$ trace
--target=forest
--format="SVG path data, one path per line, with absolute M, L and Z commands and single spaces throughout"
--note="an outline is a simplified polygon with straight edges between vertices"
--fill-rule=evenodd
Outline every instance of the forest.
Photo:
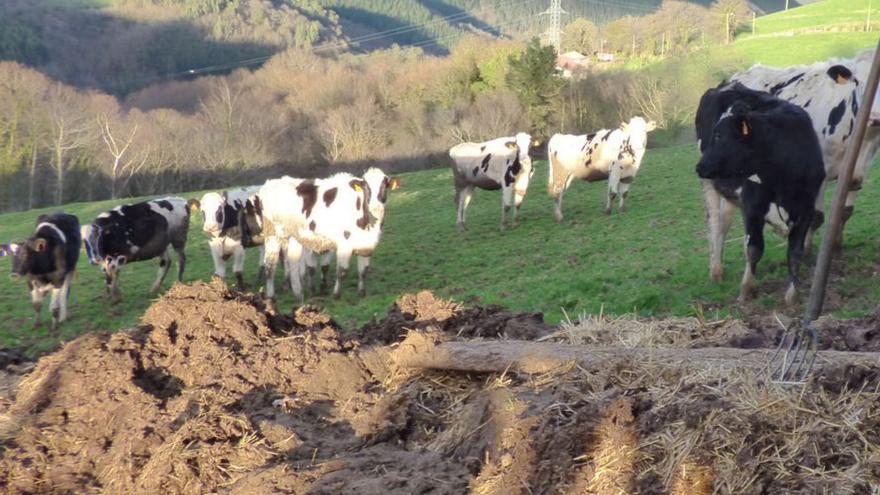
M 0 211 L 17 210 L 82 201 L 203 189 L 258 182 L 282 173 L 314 176 L 376 164 L 397 171 L 445 166 L 448 147 L 463 140 L 481 140 L 526 129 L 541 140 L 554 132 L 584 132 L 615 125 L 637 113 L 656 120 L 671 139 L 689 127 L 700 91 L 734 69 L 735 61 L 699 52 L 701 48 L 728 41 L 731 33 L 748 25 L 744 0 L 718 0 L 710 8 L 675 0 L 666 0 L 655 13 L 598 25 L 580 17 L 567 26 L 563 49 L 577 49 L 589 54 L 603 47 L 639 64 L 600 67 L 577 81 L 558 78 L 553 50 L 525 37 L 510 39 L 481 32 L 459 36 L 447 56 L 437 56 L 420 47 L 397 46 L 365 53 L 349 50 L 336 13 L 313 0 L 260 1 L 256 0 L 103 0 L 113 5 L 74 9 L 84 35 L 69 43 L 70 20 L 45 4 L 49 16 L 29 36 L 26 31 L 37 24 L 20 23 L 18 42 L 3 37 L 4 58 L 16 60 L 0 63 Z M 200 57 L 222 53 L 225 63 L 184 70 Z M 21 8 L 16 15 L 26 20 L 40 9 Z M 99 40 L 102 50 L 87 50 L 84 45 Z M 690 54 L 687 60 L 672 60 L 670 54 Z M 164 23 L 146 19 L 166 14 Z M 136 57 L 122 55 L 127 46 Z

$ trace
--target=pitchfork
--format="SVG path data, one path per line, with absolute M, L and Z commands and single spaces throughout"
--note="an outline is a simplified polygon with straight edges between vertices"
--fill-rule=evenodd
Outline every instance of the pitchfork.
M 770 374 L 773 381 L 789 384 L 801 384 L 805 382 L 812 370 L 817 356 L 819 336 L 813 323 L 822 310 L 829 273 L 833 242 L 838 238 L 841 228 L 843 212 L 856 161 L 864 139 L 880 76 L 880 40 L 878 42 L 863 99 L 857 116 L 855 133 L 844 158 L 843 167 L 838 178 L 829 221 L 823 237 L 815 268 L 809 302 L 802 323 L 795 323 L 784 331 L 778 347 L 770 360 Z

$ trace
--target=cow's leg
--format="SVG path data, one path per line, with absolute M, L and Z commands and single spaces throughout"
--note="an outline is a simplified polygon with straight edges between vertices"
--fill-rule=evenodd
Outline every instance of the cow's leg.
M 568 175 L 564 181 L 556 199 L 555 205 L 554 216 L 557 223 L 560 223 L 563 219 L 562 207 L 563 197 L 573 178 L 573 175 Z
M 51 288 L 51 294 L 50 309 L 52 317 L 50 327 L 50 331 L 53 332 L 57 331 L 61 318 L 61 302 L 63 295 L 63 286 L 58 288 L 54 287 Z
M 33 328 L 38 328 L 42 325 L 41 314 L 44 292 L 42 288 L 33 283 L 30 283 L 31 291 L 32 307 L 35 313 L 35 316 L 33 324 Z
M 798 272 L 798 268 L 803 257 L 805 249 L 804 245 L 808 232 L 811 228 L 813 221 L 813 212 L 810 206 L 806 206 L 804 215 L 798 219 L 791 229 L 788 238 L 788 253 L 789 285 L 785 295 L 785 303 L 790 305 L 795 302 L 797 294 Z
M 466 224 L 466 211 L 469 205 L 474 189 L 472 185 L 468 185 L 456 190 L 457 206 L 457 227 L 460 233 L 466 230 L 465 222 Z
M 322 259 L 321 268 L 321 273 L 320 292 L 322 295 L 327 293 L 329 289 L 330 271 L 331 253 L 326 253 Z
M 766 213 L 769 209 L 769 199 L 764 198 L 761 191 L 747 199 L 744 189 L 743 200 L 743 216 L 746 235 L 744 243 L 745 247 L 746 265 L 740 289 L 740 300 L 744 301 L 750 299 L 754 296 L 756 267 L 763 255 L 765 245 L 763 233 Z
M 287 243 L 286 256 L 287 274 L 290 287 L 294 297 L 298 301 L 301 306 L 304 302 L 302 282 L 303 254 L 303 247 L 296 239 L 290 238 Z
M 357 256 L 358 265 L 358 292 L 359 296 L 364 297 L 366 296 L 365 283 L 366 277 L 370 267 L 371 256 Z
M 262 270 L 266 278 L 265 283 L 265 299 L 272 300 L 275 296 L 274 282 L 280 251 L 280 240 L 275 236 L 270 236 L 265 239 L 264 251 L 262 259 Z
M 68 310 L 68 306 L 71 288 L 75 272 L 72 271 L 66 274 L 62 287 L 62 291 L 60 305 L 60 318 L 59 323 L 67 320 L 69 314 Z
M 808 255 L 812 252 L 814 236 L 824 222 L 824 194 L 827 182 L 823 181 L 814 204 L 814 212 L 812 216 L 812 220 L 808 230 L 804 237 L 804 254 Z M 847 197 L 847 201 L 849 201 L 849 194 Z M 834 248 L 836 249 L 839 247 L 835 245 Z M 789 230 L 789 239 L 791 234 Z
M 305 267 L 305 271 L 303 275 L 304 287 L 314 294 L 317 292 L 317 255 L 312 251 L 308 249 L 303 249 L 303 263 Z
M 619 193 L 620 177 L 620 169 L 616 166 L 612 166 L 609 176 L 608 182 L 605 214 L 610 215 L 612 211 L 612 205 Z
M 623 178 L 620 183 L 618 187 L 619 197 L 619 205 L 618 212 L 622 213 L 626 211 L 626 205 L 625 203 L 628 195 L 628 191 L 631 185 L 632 176 L 627 181 L 627 178 Z
M 159 266 L 158 275 L 156 280 L 149 291 L 155 293 L 160 289 L 163 282 L 170 268 L 171 259 L 169 251 L 170 251 L 170 246 L 161 254 L 159 261 Z
M 504 230 L 506 226 L 506 218 L 507 214 L 510 210 L 514 203 L 514 190 L 513 186 L 505 186 L 502 190 L 502 211 L 500 229 Z
M 722 195 L 715 189 L 710 180 L 702 179 L 701 184 L 703 192 L 704 201 L 708 230 L 709 257 L 710 279 L 718 284 L 723 278 L 723 257 L 724 235 L 722 232 Z
M 214 265 L 214 276 L 222 280 L 225 279 L 225 270 L 224 249 L 224 238 L 220 237 L 214 237 L 209 242 L 209 246 Z
M 265 279 L 264 266 L 263 262 L 265 255 L 265 250 L 264 245 L 260 245 L 258 249 L 259 251 L 259 265 L 257 277 L 256 281 L 256 285 L 258 286 L 262 285 Z
M 336 256 L 337 254 L 337 262 L 336 279 L 333 292 L 333 297 L 338 299 L 341 295 L 341 286 L 347 274 L 352 253 L 351 248 L 337 247 Z
M 185 271 L 186 265 L 185 243 L 173 243 L 172 246 L 175 251 L 176 251 L 178 260 L 177 278 L 178 282 L 183 282 L 183 275 Z
M 233 267 L 237 285 L 239 290 L 247 290 L 247 285 L 244 280 L 243 273 L 246 256 L 244 247 L 240 243 L 236 245 L 233 256 L 233 260 L 234 264 Z

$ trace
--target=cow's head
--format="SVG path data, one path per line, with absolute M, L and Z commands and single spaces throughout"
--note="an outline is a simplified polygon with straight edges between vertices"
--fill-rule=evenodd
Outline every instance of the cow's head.
M 373 216 L 381 222 L 384 218 L 384 209 L 388 199 L 388 195 L 390 191 L 399 189 L 401 182 L 399 178 L 387 176 L 382 170 L 373 167 L 364 172 L 363 179 L 368 183 L 370 190 L 370 211 Z
M 31 272 L 39 257 L 48 256 L 48 242 L 45 238 L 39 237 L 32 237 L 27 240 L 22 242 L 16 242 L 0 245 L 0 256 L 7 256 L 11 257 L 11 269 L 10 278 L 15 280 L 25 276 Z
M 118 277 L 119 271 L 123 265 L 125 265 L 127 261 L 127 257 L 123 255 L 114 256 L 108 255 L 101 259 L 99 263 L 103 272 L 105 275 L 106 282 L 108 286 L 112 285 Z
M 209 192 L 202 196 L 198 203 L 205 216 L 203 231 L 210 234 L 219 234 L 222 230 L 225 221 L 226 199 L 225 195 L 215 192 Z
M 756 173 L 751 152 L 751 142 L 753 138 L 753 122 L 755 118 L 754 114 L 749 114 L 746 106 L 736 103 L 715 125 L 710 142 L 705 148 L 696 169 L 697 174 L 703 179 L 737 178 L 744 179 Z
M 856 56 L 853 64 L 854 72 L 854 76 L 859 84 L 860 92 L 859 104 L 863 100 L 864 96 L 861 92 L 865 91 L 869 75 L 875 52 L 873 49 L 863 51 Z M 880 87 L 878 87 L 871 110 L 869 121 L 869 125 L 873 127 L 880 127 Z M 829 71 L 835 67 L 834 65 Z

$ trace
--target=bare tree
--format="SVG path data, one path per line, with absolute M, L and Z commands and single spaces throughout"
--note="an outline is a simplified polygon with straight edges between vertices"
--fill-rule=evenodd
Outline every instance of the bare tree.
M 122 141 L 113 136 L 108 115 L 105 113 L 97 116 L 97 124 L 104 142 L 107 146 L 109 152 L 113 158 L 110 172 L 111 184 L 111 198 L 116 200 L 119 191 L 117 187 L 117 182 L 120 174 L 134 167 L 137 162 L 135 159 L 123 162 L 123 158 L 133 141 L 138 129 L 137 123 L 132 127 L 128 137 Z M 145 163 L 145 159 L 140 163 Z M 133 172 L 129 172 L 130 177 Z
M 55 84 L 49 89 L 48 100 L 50 111 L 50 139 L 53 158 L 52 165 L 56 175 L 55 204 L 59 205 L 63 203 L 64 198 L 65 176 L 69 163 L 66 153 L 86 146 L 92 138 L 92 128 L 86 106 L 81 102 L 78 94 L 73 90 L 60 84 Z

